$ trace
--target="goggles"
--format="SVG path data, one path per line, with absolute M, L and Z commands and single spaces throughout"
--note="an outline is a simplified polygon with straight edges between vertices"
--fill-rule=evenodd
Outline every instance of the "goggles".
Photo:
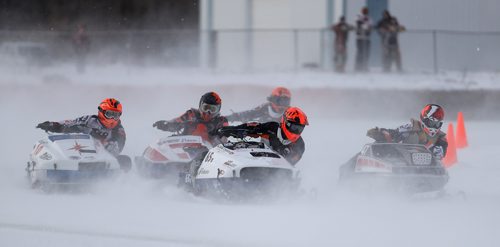
M 287 120 L 285 120 L 285 122 L 287 130 L 294 134 L 301 134 L 305 127 L 305 125 L 298 124 L 296 123 L 290 122 Z
M 423 123 L 426 127 L 430 128 L 439 129 L 442 127 L 443 123 L 443 121 L 438 120 L 432 117 L 428 117 L 430 118 L 425 118 L 423 119 Z
M 212 114 L 216 114 L 220 112 L 221 105 L 215 105 L 203 103 L 200 106 L 200 111 L 202 111 L 204 113 Z
M 108 119 L 112 119 L 119 120 L 119 119 L 121 115 L 121 113 L 116 111 L 106 110 L 104 111 L 103 112 L 104 116 Z
M 285 96 L 279 97 L 275 96 L 271 96 L 269 99 L 270 102 L 275 104 L 279 106 L 290 106 L 290 98 L 288 97 L 283 97 Z

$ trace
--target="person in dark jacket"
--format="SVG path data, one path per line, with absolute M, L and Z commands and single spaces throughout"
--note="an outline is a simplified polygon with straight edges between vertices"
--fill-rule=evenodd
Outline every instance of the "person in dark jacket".
M 182 135 L 194 135 L 201 136 L 203 140 L 210 142 L 213 146 L 221 142 L 220 141 L 217 135 L 217 130 L 222 127 L 229 125 L 226 117 L 220 115 L 221 105 L 221 99 L 217 93 L 213 92 L 208 92 L 201 97 L 199 102 L 198 109 L 192 108 L 188 110 L 182 115 L 179 117 L 169 121 L 163 120 L 156 121 L 152 126 L 164 131 L 178 132 Z
M 353 26 L 346 23 L 344 15 L 342 16 L 339 22 L 332 27 L 332 29 L 335 33 L 334 54 L 335 71 L 341 73 L 345 72 L 345 67 L 347 59 L 347 48 L 348 32 L 355 29 Z
M 356 71 L 364 72 L 368 72 L 368 63 L 370 52 L 370 47 L 371 45 L 370 38 L 372 27 L 372 21 L 368 14 L 369 14 L 368 7 L 363 7 L 361 13 L 358 17 L 356 24 L 356 42 L 357 48 L 355 68 Z
M 389 13 L 386 9 L 383 14 L 383 18 L 377 23 L 377 29 L 381 37 L 383 53 L 383 67 L 385 72 L 390 72 L 392 63 L 395 63 L 398 71 L 401 72 L 402 70 L 401 56 L 399 47 L 398 38 L 398 34 L 406 29 L 402 26 L 401 26 L 396 18 Z
M 291 92 L 287 88 L 283 87 L 278 87 L 274 89 L 269 97 L 267 97 L 268 102 L 265 103 L 253 109 L 246 111 L 230 114 L 232 115 L 227 116 L 227 119 L 232 122 L 236 121 L 243 122 L 255 121 L 258 122 L 267 122 L 272 121 L 279 122 L 284 111 L 290 106 L 291 96 Z
M 305 150 L 305 144 L 301 136 L 302 131 L 304 130 L 305 126 L 309 124 L 306 114 L 298 107 L 289 107 L 283 114 L 279 123 L 275 122 L 257 123 L 255 122 L 245 123 L 238 126 L 232 126 L 222 127 L 219 131 L 220 135 L 225 136 L 233 136 L 241 138 L 247 136 L 256 137 L 260 137 L 267 142 L 272 149 L 284 157 L 287 161 L 293 165 L 300 161 Z
M 411 119 L 410 123 L 401 126 L 395 129 L 375 128 L 368 130 L 367 135 L 379 142 L 418 144 L 424 145 L 433 153 L 436 158 L 441 159 L 446 155 L 448 144 L 445 133 L 440 130 L 443 124 L 444 112 L 443 108 L 441 106 L 434 104 L 427 104 L 422 110 L 420 114 L 420 120 Z
M 74 51 L 75 50 L 77 71 L 81 73 L 85 72 L 87 56 L 90 50 L 90 39 L 87 31 L 87 27 L 85 24 L 81 24 L 79 25 L 78 25 L 77 29 L 72 38 Z
M 92 135 L 95 138 L 101 141 L 107 151 L 116 156 L 120 154 L 124 147 L 126 139 L 126 135 L 120 119 L 122 112 L 122 104 L 117 100 L 113 98 L 108 98 L 103 100 L 98 107 L 98 115 L 86 115 L 73 120 L 67 120 L 58 122 L 46 121 L 37 125 L 36 127 L 46 131 L 57 133 L 83 133 Z

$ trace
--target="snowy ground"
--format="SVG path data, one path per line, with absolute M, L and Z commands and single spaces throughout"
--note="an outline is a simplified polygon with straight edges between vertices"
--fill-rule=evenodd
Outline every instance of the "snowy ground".
M 388 121 L 326 117 L 315 112 L 309 116 L 311 124 L 305 131 L 306 153 L 299 166 L 303 172 L 305 189 L 316 188 L 319 192 L 317 200 L 300 199 L 294 201 L 251 204 L 221 204 L 190 196 L 169 187 L 139 178 L 132 173 L 113 184 L 105 184 L 94 193 L 72 195 L 68 194 L 43 194 L 29 190 L 24 183 L 24 167 L 33 143 L 43 135 L 42 131 L 33 128 L 38 122 L 71 118 L 96 112 L 96 103 L 106 96 L 118 97 L 124 104 L 125 112 L 122 120 L 129 136 L 124 152 L 132 156 L 140 154 L 145 146 L 160 134 L 150 127 L 155 120 L 173 118 L 197 103 L 199 96 L 211 87 L 223 96 L 224 111 L 244 109 L 262 102 L 268 92 L 262 92 L 254 98 L 245 97 L 244 103 L 238 95 L 244 92 L 262 90 L 247 85 L 243 91 L 238 85 L 230 86 L 229 78 L 221 77 L 223 87 L 199 83 L 195 86 L 188 86 L 186 82 L 174 82 L 176 77 L 171 78 L 162 86 L 149 82 L 142 86 L 122 87 L 115 83 L 99 83 L 96 75 L 91 86 L 78 83 L 71 85 L 54 82 L 47 84 L 30 77 L 33 82 L 17 83 L 1 83 L 0 103 L 3 137 L 0 143 L 0 155 L 2 162 L 0 173 L 0 246 L 238 246 L 481 246 L 498 246 L 500 223 L 500 188 L 498 180 L 500 172 L 497 162 L 500 158 L 498 122 L 470 121 L 466 123 L 470 147 L 459 151 L 459 163 L 450 169 L 449 191 L 466 191 L 467 201 L 454 198 L 446 200 L 417 201 L 387 196 L 354 195 L 338 190 L 336 185 L 339 165 L 347 160 L 369 140 L 365 135 L 367 129 L 374 126 L 394 127 L 415 116 L 409 113 L 407 117 Z M 316 105 L 313 98 L 293 99 L 306 110 L 317 108 L 328 112 L 329 105 Z M 322 82 L 313 82 L 290 86 L 296 91 Z M 401 80 L 417 81 L 419 76 L 399 76 Z M 250 82 L 251 77 L 234 77 L 240 82 Z M 272 80 L 285 80 L 290 77 L 275 75 Z M 360 77 L 345 77 L 350 82 L 357 83 Z M 134 75 L 123 83 L 131 85 L 134 80 Z M 496 81 L 498 86 L 498 75 L 488 75 Z M 371 83 L 358 83 L 361 87 Z M 260 80 L 260 85 L 265 85 L 265 80 Z

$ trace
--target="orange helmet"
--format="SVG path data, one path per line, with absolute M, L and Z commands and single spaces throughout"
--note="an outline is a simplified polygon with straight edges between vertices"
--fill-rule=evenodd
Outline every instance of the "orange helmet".
M 199 106 L 199 110 L 203 120 L 208 121 L 212 119 L 220 114 L 221 104 L 222 102 L 220 97 L 217 93 L 213 92 L 208 92 L 203 95 L 200 99 Z
M 298 107 L 289 107 L 283 114 L 281 120 L 280 126 L 287 139 L 293 142 L 298 140 L 305 126 L 309 124 L 306 114 Z
M 431 137 L 435 135 L 443 125 L 444 113 L 444 111 L 442 107 L 436 104 L 427 104 L 422 110 L 420 114 L 420 119 L 422 123 L 424 128 L 423 128 L 426 133 Z
M 283 112 L 290 106 L 291 97 L 291 93 L 290 92 L 287 88 L 283 87 L 278 87 L 274 89 L 273 90 L 271 94 L 268 98 L 267 98 L 270 103 L 273 110 L 273 111 L 281 114 Z
M 117 100 L 113 98 L 107 98 L 102 101 L 98 107 L 98 118 L 99 120 L 106 128 L 111 129 L 117 126 L 120 121 L 120 117 L 122 113 L 122 107 L 121 103 Z

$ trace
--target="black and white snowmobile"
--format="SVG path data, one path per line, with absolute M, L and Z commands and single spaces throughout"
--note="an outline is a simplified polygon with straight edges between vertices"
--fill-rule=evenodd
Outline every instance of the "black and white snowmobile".
M 449 177 L 447 172 L 440 160 L 435 158 L 429 150 L 424 145 L 393 143 L 372 143 L 365 145 L 361 151 L 346 163 L 340 167 L 339 174 L 340 174 L 339 181 L 341 185 L 348 185 L 355 188 L 374 190 L 380 189 L 387 191 L 410 193 L 410 194 L 428 192 L 441 191 L 448 181 Z
M 201 154 L 198 158 L 192 161 L 190 171 L 184 176 L 180 176 L 180 185 L 185 186 L 195 194 L 204 195 L 211 197 L 229 199 L 251 199 L 256 197 L 277 196 L 294 193 L 298 190 L 300 182 L 299 170 L 258 138 L 244 137 L 239 134 L 234 135 L 228 132 L 223 135 L 230 136 L 225 144 L 220 144 Z
M 128 171 L 131 166 L 131 161 L 129 157 L 125 155 L 114 156 L 108 152 L 100 141 L 95 139 L 90 134 L 49 134 L 48 136 L 38 141 L 34 146 L 27 163 L 26 171 L 28 180 L 32 188 L 51 189 L 70 189 L 77 188 L 110 178 Z
M 155 178 L 160 179 L 169 178 L 173 180 L 173 184 L 176 184 L 179 173 L 189 170 L 190 162 L 202 152 L 206 152 L 212 146 L 208 142 L 204 142 L 200 136 L 186 135 L 174 135 L 167 137 L 163 137 L 152 143 L 146 148 L 141 156 L 135 157 L 135 164 L 137 169 L 140 174 L 148 178 Z

